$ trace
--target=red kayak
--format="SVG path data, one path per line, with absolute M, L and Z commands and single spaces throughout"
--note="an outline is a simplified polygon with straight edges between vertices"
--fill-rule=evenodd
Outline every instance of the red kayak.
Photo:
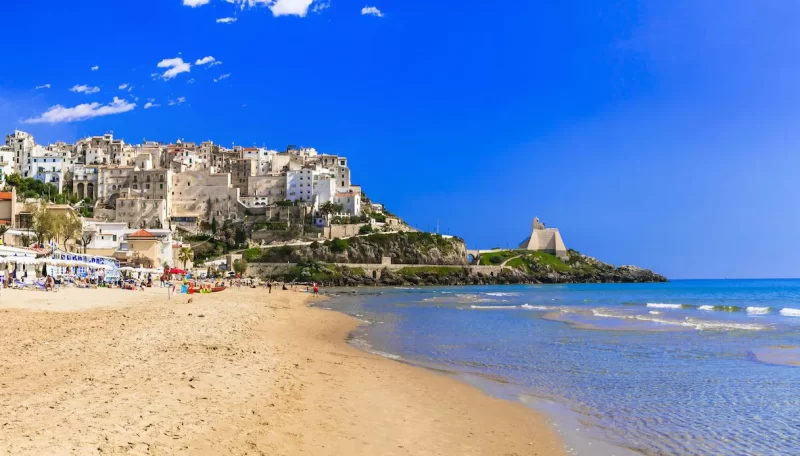
M 211 292 L 220 292 L 225 290 L 226 288 L 225 286 L 222 286 L 218 287 L 213 287 L 211 290 Z

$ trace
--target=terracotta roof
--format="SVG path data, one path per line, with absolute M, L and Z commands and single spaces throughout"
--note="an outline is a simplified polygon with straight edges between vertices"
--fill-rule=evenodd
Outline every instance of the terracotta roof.
M 13 195 L 12 192 L 0 192 L 0 200 L 11 200 L 13 199 Z
M 154 235 L 148 231 L 143 229 L 141 229 L 129 235 L 128 236 L 129 239 L 134 238 L 155 238 L 155 235 Z

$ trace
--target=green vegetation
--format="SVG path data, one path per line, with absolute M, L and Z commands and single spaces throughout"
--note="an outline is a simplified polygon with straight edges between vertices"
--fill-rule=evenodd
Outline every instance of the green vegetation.
M 359 230 L 359 234 L 363 235 L 372 233 L 373 231 L 372 225 L 366 224 L 362 226 L 361 226 Z
M 58 193 L 58 187 L 54 184 L 44 183 L 33 178 L 26 178 L 22 177 L 18 174 L 14 173 L 6 176 L 6 187 L 15 187 L 17 191 L 17 197 L 21 199 L 32 198 L 37 198 L 58 204 L 77 204 L 80 200 L 77 195 L 68 192 L 62 193 Z
M 520 254 L 513 251 L 501 251 L 501 252 L 482 254 L 479 259 L 479 265 L 499 265 L 511 258 Z
M 234 272 L 240 276 L 244 276 L 247 270 L 248 264 L 247 260 L 244 258 L 240 258 L 242 259 L 235 260 L 233 264 L 233 266 Z
M 253 248 L 248 248 L 244 253 L 243 257 L 249 262 L 255 262 L 261 257 L 262 253 L 261 249 L 257 247 L 251 247 Z
M 329 247 L 332 253 L 338 253 L 345 252 L 348 247 L 348 240 L 336 238 L 331 241 Z

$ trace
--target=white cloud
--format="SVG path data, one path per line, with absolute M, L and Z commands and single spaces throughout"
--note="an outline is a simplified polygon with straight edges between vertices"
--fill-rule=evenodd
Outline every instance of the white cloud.
M 47 123 L 51 124 L 84 120 L 96 117 L 123 113 L 135 109 L 136 104 L 114 97 L 113 101 L 106 105 L 102 105 L 98 102 L 82 104 L 69 108 L 59 105 L 53 106 L 38 117 L 28 119 L 23 122 L 28 123 Z
M 156 107 L 159 107 L 160 105 L 154 103 L 155 99 L 149 99 L 149 101 L 144 105 L 144 109 L 148 109 Z
M 69 89 L 69 90 L 76 93 L 94 94 L 100 91 L 99 87 L 93 87 L 85 85 L 76 85 Z
M 313 0 L 275 0 L 269 7 L 275 17 L 286 15 L 294 15 L 302 17 L 306 17 L 309 7 L 313 2 Z
M 237 21 L 237 18 L 233 17 L 227 17 L 223 18 L 220 18 L 216 19 L 217 24 L 218 23 L 222 23 L 229 24 Z
M 38 86 L 35 87 L 35 90 L 44 89 L 49 89 L 51 88 L 51 84 L 47 83 L 49 84 L 46 84 Z
M 185 102 L 186 101 L 185 97 L 179 97 L 175 100 L 170 100 L 168 104 L 169 106 L 178 105 L 179 105 Z
M 187 83 L 190 84 L 194 84 L 196 82 L 194 78 L 192 78 L 188 80 Z
M 129 92 L 131 92 L 133 90 L 133 86 L 129 86 L 127 90 Z
M 379 9 L 373 6 L 367 7 L 365 6 L 361 11 L 362 16 L 363 15 L 372 15 L 378 17 L 383 17 L 384 15 Z
M 195 7 L 202 6 L 207 4 L 211 1 L 209 0 L 183 0 L 183 4 L 184 6 Z
M 165 59 L 158 63 L 158 68 L 168 68 L 160 77 L 165 80 L 171 79 L 177 76 L 178 74 L 186 72 L 190 72 L 191 64 L 183 61 L 183 58 L 178 57 L 170 59 Z M 153 75 L 159 76 L 154 73 Z
M 319 14 L 324 10 L 330 7 L 331 3 L 330 0 L 326 1 L 328 2 L 323 1 L 319 1 L 315 3 L 313 9 L 312 7 L 312 11 Z
M 302 17 L 306 16 L 309 8 L 315 0 L 226 0 L 228 3 L 241 5 L 239 7 L 243 10 L 247 7 L 266 6 L 270 9 L 275 17 L 286 15 L 294 15 Z
M 98 66 L 93 66 L 92 68 L 91 66 L 91 71 L 98 71 L 100 67 Z
M 216 78 L 213 80 L 215 83 L 223 80 L 226 79 L 232 75 L 229 73 L 227 73 L 222 75 L 218 78 Z
M 206 56 L 205 58 L 199 59 L 195 62 L 195 65 L 203 65 L 212 63 L 216 62 L 216 59 L 212 56 Z
M 119 91 L 120 90 L 124 90 L 128 88 L 129 86 L 129 84 L 128 83 L 124 83 L 118 86 Z

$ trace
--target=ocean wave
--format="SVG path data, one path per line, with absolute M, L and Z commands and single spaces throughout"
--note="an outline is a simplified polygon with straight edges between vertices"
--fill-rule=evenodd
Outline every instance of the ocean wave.
M 534 305 L 524 304 L 520 306 L 520 308 L 528 310 L 544 310 L 542 311 L 551 310 L 558 310 L 558 308 L 556 307 L 548 306 Z
M 650 308 L 676 309 L 680 309 L 684 308 L 684 305 L 680 304 L 658 303 L 647 303 L 646 306 Z
M 770 309 L 770 307 L 746 307 L 746 312 L 750 314 L 765 314 L 769 313 Z
M 419 290 L 422 288 L 414 287 L 393 287 L 394 289 L 401 290 Z
M 470 306 L 471 309 L 492 310 L 502 310 L 515 309 L 518 307 L 516 306 L 485 306 L 474 305 Z
M 663 312 L 657 311 L 649 311 L 648 313 L 652 315 L 659 315 L 663 314 Z
M 780 314 L 784 316 L 799 317 L 800 317 L 800 309 L 786 308 L 780 310 Z
M 508 297 L 517 296 L 521 295 L 519 293 L 503 292 L 490 292 L 485 294 L 488 296 L 501 297 Z
M 644 315 L 628 315 L 612 314 L 604 312 L 603 309 L 593 309 L 592 314 L 597 317 L 627 319 L 669 325 L 673 325 L 687 327 L 691 327 L 698 330 L 765 330 L 771 327 L 760 324 L 742 323 L 700 320 L 688 317 L 683 320 L 672 320 Z M 661 315 L 661 311 L 655 314 L 651 310 L 650 314 L 655 315 Z M 800 316 L 800 310 L 798 310 L 798 316 Z
M 719 305 L 703 305 L 698 307 L 698 310 L 711 311 L 739 312 L 743 309 L 737 306 Z

